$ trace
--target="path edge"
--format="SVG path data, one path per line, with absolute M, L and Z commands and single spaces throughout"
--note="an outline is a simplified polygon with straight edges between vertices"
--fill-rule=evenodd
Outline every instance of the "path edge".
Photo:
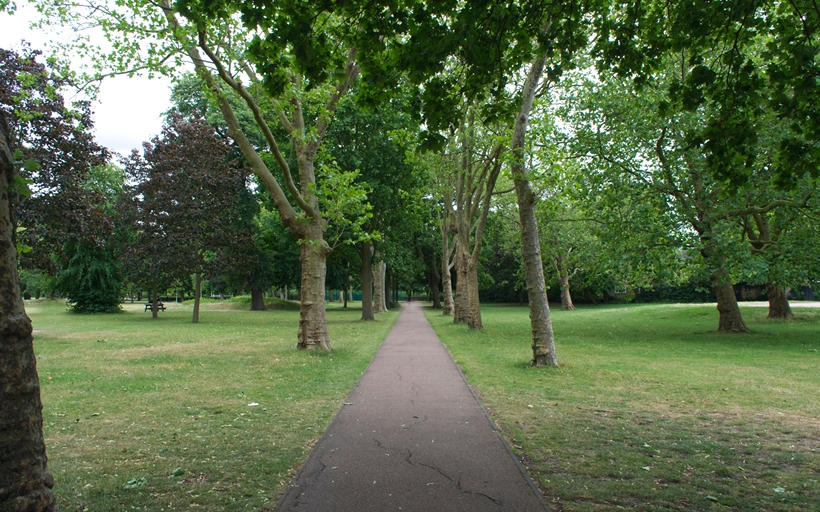
M 270 510 L 274 512 L 280 511 L 285 500 L 293 490 L 299 487 L 292 484 L 297 481 L 316 453 L 315 447 L 319 446 L 321 442 L 325 439 L 327 433 L 337 420 L 341 412 L 349 401 L 350 397 L 360 384 L 361 381 L 381 349 L 383 343 L 390 335 L 395 327 L 395 323 L 393 327 L 384 338 L 368 364 L 354 385 L 345 397 L 343 404 L 336 412 L 333 418 L 317 441 L 309 456 L 304 462 L 289 483 L 277 502 L 276 507 Z M 401 304 L 398 309 L 400 310 L 405 306 Z
M 439 342 L 442 346 L 467 387 L 488 420 L 495 433 L 501 441 L 521 473 L 541 504 L 544 508 L 546 512 L 552 512 L 552 510 L 546 501 L 540 490 L 529 475 L 526 469 L 513 451 L 511 447 L 502 434 L 496 423 L 491 416 L 473 387 L 469 383 L 448 347 L 443 343 L 425 316 L 425 319 L 433 330 Z M 427 305 L 422 307 L 427 310 Z

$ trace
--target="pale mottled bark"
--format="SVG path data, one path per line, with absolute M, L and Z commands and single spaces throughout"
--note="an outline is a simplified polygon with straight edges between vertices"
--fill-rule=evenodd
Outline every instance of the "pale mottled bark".
M 384 261 L 378 261 L 374 266 L 374 313 L 378 314 L 388 311 L 386 304 L 385 291 L 386 265 Z
M 57 511 L 52 490 L 55 481 L 47 468 L 47 459 L 43 433 L 42 405 L 40 395 L 40 385 L 33 346 L 32 325 L 26 314 L 20 290 L 14 227 L 11 183 L 14 173 L 11 139 L 6 119 L 0 110 L 0 510 L 18 512 Z
M 478 263 L 471 258 L 468 262 L 467 267 L 468 320 L 467 323 L 469 328 L 478 330 L 483 329 L 479 297 L 478 270 Z
M 371 246 L 370 242 L 362 242 L 362 252 L 361 256 L 362 260 L 362 314 L 361 321 L 372 321 L 375 319 L 373 306 L 372 275 L 372 261 Z
M 468 274 L 467 263 L 468 265 L 468 258 L 458 245 L 456 249 L 455 265 L 457 277 L 454 304 L 454 324 L 466 323 L 469 321 L 469 307 Z
M 449 229 L 442 231 L 442 266 L 441 273 L 443 304 L 443 315 L 448 316 L 454 314 L 454 308 L 452 282 L 450 272 L 455 263 L 450 260 L 453 250 L 449 240 Z
M 545 64 L 545 57 L 541 56 L 533 62 L 524 85 L 522 106 L 516 118 L 513 133 L 511 147 L 513 158 L 511 166 L 515 187 L 522 233 L 522 249 L 526 278 L 526 286 L 529 298 L 531 328 L 532 332 L 532 357 L 531 364 L 535 366 L 557 366 L 551 317 L 545 288 L 538 230 L 535 213 L 535 198 L 530 185 L 526 163 L 526 135 L 528 121 L 535 95 Z
M 300 301 L 301 301 L 297 349 L 323 349 L 328 350 L 332 348 L 327 329 L 324 298 L 325 292 L 326 258 L 329 250 L 325 247 L 310 243 L 301 243 L 300 248 L 300 259 L 302 270 Z
M 773 283 L 766 283 L 766 289 L 769 305 L 767 318 L 772 319 L 788 319 L 794 316 L 791 310 L 787 295 L 786 289 Z

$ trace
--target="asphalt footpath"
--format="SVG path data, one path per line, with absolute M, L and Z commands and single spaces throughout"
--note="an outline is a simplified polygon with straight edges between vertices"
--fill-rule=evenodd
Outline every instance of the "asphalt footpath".
M 424 317 L 420 303 L 406 303 L 394 327 L 345 403 L 279 502 L 278 511 L 354 512 L 385 511 L 429 512 L 538 511 L 549 510 L 540 494 L 511 452 L 444 347 Z

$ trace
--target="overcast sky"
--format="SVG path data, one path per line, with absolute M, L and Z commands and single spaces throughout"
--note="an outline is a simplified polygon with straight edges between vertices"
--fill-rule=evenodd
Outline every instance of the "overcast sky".
M 149 80 L 141 77 L 116 77 L 104 79 L 98 97 L 93 107 L 97 142 L 123 155 L 128 155 L 133 148 L 141 149 L 141 143 L 160 133 L 162 124 L 161 113 L 168 109 L 171 83 L 167 78 Z M 19 1 L 17 14 L 11 15 L 0 13 L 0 48 L 19 50 L 21 40 L 25 40 L 31 44 L 32 48 L 43 50 L 44 54 L 49 55 L 47 47 L 49 36 L 39 31 L 33 31 L 28 28 L 30 21 L 34 15 L 34 10 L 24 1 Z

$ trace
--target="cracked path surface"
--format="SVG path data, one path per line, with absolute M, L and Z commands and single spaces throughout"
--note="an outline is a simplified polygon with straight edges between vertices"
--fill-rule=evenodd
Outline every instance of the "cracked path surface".
M 408 511 L 417 512 L 544 511 L 549 509 L 510 452 L 425 318 L 420 303 L 408 303 L 382 346 L 309 458 L 283 496 L 276 510 L 308 512 Z

